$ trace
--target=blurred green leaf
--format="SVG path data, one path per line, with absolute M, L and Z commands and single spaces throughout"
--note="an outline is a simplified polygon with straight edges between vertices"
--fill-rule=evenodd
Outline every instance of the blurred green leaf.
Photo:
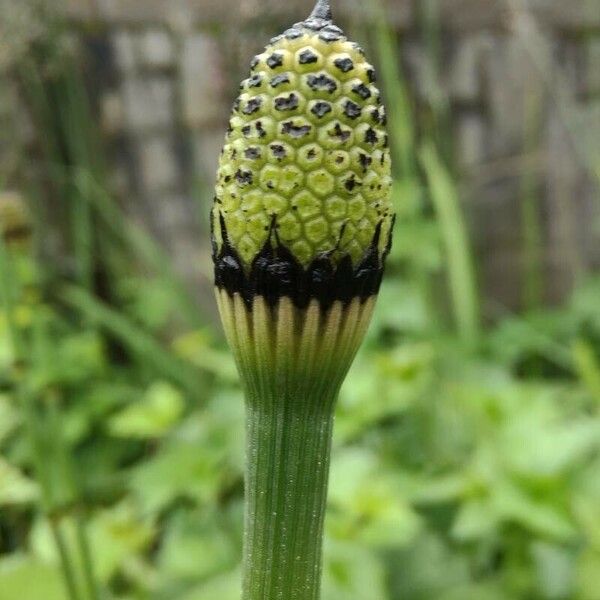
M 512 483 L 505 481 L 498 483 L 494 490 L 491 508 L 502 519 L 515 522 L 535 533 L 563 541 L 573 541 L 576 536 L 576 529 L 566 510 L 561 507 L 553 506 L 551 499 L 538 500 L 529 496 Z
M 377 341 L 383 330 L 406 333 L 418 333 L 428 329 L 430 317 L 429 310 L 422 292 L 419 287 L 408 281 L 401 281 L 391 280 L 381 289 L 378 299 L 378 303 L 370 329 L 371 335 L 367 337 L 367 344 L 372 337 Z
M 451 532 L 454 537 L 461 542 L 479 540 L 493 536 L 496 531 L 500 521 L 499 515 L 495 514 L 490 503 L 479 499 L 475 499 L 462 504 L 454 521 Z
M 200 503 L 210 503 L 215 501 L 222 486 L 230 483 L 240 476 L 243 451 L 243 404 L 239 396 L 224 394 L 215 398 L 208 411 L 192 414 L 179 428 L 168 442 L 152 457 L 137 467 L 131 474 L 131 486 L 145 512 L 152 515 L 179 498 L 190 499 Z
M 582 600 L 596 600 L 599 598 L 600 584 L 600 551 L 591 551 L 589 550 L 582 553 L 579 559 L 577 567 L 577 583 L 578 597 Z
M 404 413 L 428 388 L 431 383 L 431 363 L 434 357 L 434 352 L 428 344 L 405 344 L 388 353 L 378 353 L 371 356 L 368 362 L 358 360 L 342 388 L 337 413 L 336 434 L 335 443 L 345 442 L 364 432 L 368 428 L 376 425 L 383 420 Z M 384 379 L 387 385 L 380 387 L 379 394 L 373 394 L 372 390 Z
M 198 443 L 179 442 L 161 450 L 159 454 L 136 468 L 131 477 L 131 489 L 139 499 L 142 509 L 150 515 L 158 512 L 177 499 L 192 499 L 198 502 L 207 503 L 216 498 L 221 471 L 221 454 Z
M 359 545 L 326 540 L 324 555 L 323 584 L 322 596 L 328 600 L 347 600 L 351 598 L 359 598 L 363 600 L 386 600 L 389 596 L 385 588 L 385 579 L 383 566 L 376 554 L 368 551 Z
M 479 334 L 479 300 L 469 238 L 460 204 L 458 191 L 456 185 L 433 144 L 426 142 L 419 153 L 420 160 L 425 171 L 442 238 L 444 242 L 448 277 L 448 285 L 452 299 L 452 306 L 457 332 L 466 341 L 474 342 Z
M 217 576 L 210 580 L 198 586 L 181 596 L 181 600 L 214 600 L 218 598 L 220 600 L 239 600 L 241 589 L 241 569 Z
M 439 537 L 426 529 L 411 545 L 390 555 L 388 559 L 388 569 L 392 598 L 408 598 L 416 600 L 427 600 L 438 597 L 451 590 L 459 589 L 470 583 L 469 561 L 467 555 L 456 551 Z
M 554 599 L 571 598 L 574 591 L 575 575 L 574 571 L 575 561 L 572 554 L 568 549 L 542 542 L 535 542 L 532 546 L 532 552 L 538 577 L 538 587 L 543 598 Z
M 137 325 L 126 315 L 118 312 L 81 289 L 71 286 L 63 290 L 63 298 L 68 305 L 105 329 L 117 338 L 146 364 L 157 372 L 165 375 L 184 387 L 192 396 L 196 396 L 198 391 L 198 376 L 191 367 L 172 354 L 145 330 Z
M 114 435 L 120 437 L 151 438 L 163 436 L 178 420 L 184 411 L 184 401 L 180 392 L 167 382 L 156 382 L 148 389 L 137 403 L 129 406 L 112 417 L 108 423 L 109 430 Z
M 13 400 L 10 395 L 0 393 L 0 447 L 6 437 L 7 437 L 17 428 L 21 421 L 21 416 L 14 405 Z
M 166 579 L 172 578 L 193 581 L 204 580 L 234 567 L 239 560 L 238 549 L 232 544 L 233 540 L 227 535 L 227 531 L 217 523 L 218 514 L 212 517 L 204 516 L 198 511 L 192 512 L 185 512 L 181 511 L 171 518 L 158 561 L 161 571 Z
M 119 292 L 127 307 L 128 312 L 140 323 L 152 330 L 156 331 L 167 324 L 174 306 L 177 306 L 177 291 L 166 281 L 160 278 L 152 279 L 137 277 L 132 277 L 119 281 Z
M 507 426 L 503 443 L 506 450 L 505 458 L 510 467 L 524 476 L 533 477 L 547 477 L 556 476 L 574 467 L 600 448 L 600 420 L 582 419 L 570 421 L 552 421 L 538 411 L 521 412 L 519 418 Z
M 108 509 L 99 511 L 89 522 L 89 538 L 92 542 L 95 572 L 100 581 L 107 582 L 150 546 L 156 535 L 155 525 L 144 519 L 131 501 L 126 500 Z M 31 543 L 36 555 L 50 562 L 58 562 L 58 557 L 51 532 L 46 521 L 38 520 L 31 537 Z M 67 542 L 72 549 L 76 547 L 76 533 L 74 521 L 64 523 Z
M 186 334 L 178 336 L 174 341 L 172 345 L 175 353 L 204 371 L 212 373 L 229 382 L 238 382 L 238 376 L 234 361 L 230 353 L 221 351 L 214 347 L 214 342 L 207 330 L 195 330 Z
M 453 473 L 422 480 L 418 488 L 411 497 L 420 504 L 441 503 L 460 500 L 465 494 L 469 487 L 469 476 L 465 473 Z
M 506 593 L 499 584 L 484 584 L 472 583 L 474 584 L 461 585 L 454 587 L 442 592 L 434 598 L 436 600 L 508 600 Z
M 38 498 L 38 488 L 37 484 L 28 478 L 15 467 L 10 464 L 0 455 L 0 506 L 4 505 L 27 504 L 32 502 Z
M 406 500 L 402 498 L 401 482 L 392 473 L 382 470 L 378 464 L 375 456 L 363 450 L 349 448 L 335 454 L 332 463 L 332 472 L 329 488 L 329 503 L 332 509 L 328 523 L 328 530 L 335 538 L 362 542 L 369 545 L 385 547 L 405 545 L 417 535 L 420 525 L 419 519 Z
M 595 400 L 597 406 L 600 407 L 600 361 L 596 355 L 593 346 L 589 343 L 582 339 L 577 339 L 573 345 L 573 361 L 582 382 L 587 388 Z
M 14 555 L 0 559 L 0 600 L 65 600 L 65 591 L 59 566 L 43 563 L 30 557 L 14 554 Z

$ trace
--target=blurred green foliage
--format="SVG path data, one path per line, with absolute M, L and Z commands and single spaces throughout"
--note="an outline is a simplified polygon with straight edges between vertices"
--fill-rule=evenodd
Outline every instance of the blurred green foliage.
M 371 599 L 598 599 L 600 585 L 600 279 L 591 279 L 577 290 L 566 307 L 510 317 L 484 333 L 475 346 L 434 325 L 421 287 L 395 270 L 393 261 L 368 338 L 342 390 L 337 416 L 328 511 L 323 598 L 328 600 Z M 237 599 L 242 517 L 243 404 L 231 358 L 210 325 L 171 336 L 172 289 L 153 278 L 122 282 L 119 312 L 78 288 L 61 284 L 58 293 L 44 292 L 43 273 L 28 253 L 7 248 L 2 267 L 10 269 L 11 316 L 4 309 L 0 323 L 0 495 L 1 515 L 0 600 L 64 598 L 57 552 L 47 520 L 54 521 L 62 530 L 76 572 L 81 559 L 75 528 L 78 517 L 85 518 L 95 577 L 111 598 Z M 24 396 L 29 398 L 44 467 L 36 469 Z M 16 363 L 9 324 L 10 320 L 26 351 Z
M 323 600 L 600 600 L 600 277 L 588 276 L 561 309 L 532 308 L 484 327 L 481 322 L 474 264 L 450 156 L 445 152 L 445 102 L 435 100 L 422 120 L 414 108 L 397 64 L 393 36 L 382 26 L 374 35 L 387 98 L 396 168 L 395 201 L 399 217 L 387 274 L 369 335 L 342 390 L 336 420 L 325 546 Z M 200 312 L 157 244 L 123 215 L 107 191 L 83 88 L 71 61 L 58 60 L 49 77 L 40 66 L 40 53 L 32 52 L 18 68 L 23 91 L 44 134 L 47 176 L 64 204 L 73 271 L 65 274 L 35 249 L 46 233 L 33 204 L 34 237 L 15 244 L 3 222 L 4 241 L 0 247 L 0 600 L 64 600 L 66 580 L 73 599 L 156 600 L 239 600 L 243 485 L 243 402 L 235 370 L 214 318 Z M 56 99 L 65 99 L 56 117 Z

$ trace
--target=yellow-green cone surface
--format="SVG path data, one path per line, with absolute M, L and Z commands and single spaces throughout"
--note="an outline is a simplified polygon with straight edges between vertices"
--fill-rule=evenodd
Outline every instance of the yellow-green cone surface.
M 381 256 L 387 246 L 392 220 L 390 162 L 385 124 L 385 112 L 375 81 L 374 69 L 365 59 L 361 48 L 347 40 L 335 25 L 313 31 L 310 19 L 275 39 L 252 63 L 250 76 L 242 82 L 240 95 L 235 103 L 219 165 L 213 219 L 216 250 L 223 244 L 222 219 L 231 245 L 248 269 L 269 237 L 272 223 L 276 229 L 279 241 L 289 249 L 300 264 L 306 266 L 322 252 L 333 251 L 331 258 L 334 262 L 347 253 L 357 265 L 373 240 L 377 224 L 382 228 L 378 243 Z

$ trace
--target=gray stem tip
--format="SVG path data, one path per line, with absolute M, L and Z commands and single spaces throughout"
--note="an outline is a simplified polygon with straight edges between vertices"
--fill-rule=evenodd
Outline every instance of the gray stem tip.
M 332 14 L 330 4 L 330 0 L 317 0 L 317 1 L 313 10 L 309 17 L 310 18 L 320 19 L 328 21 L 332 21 Z

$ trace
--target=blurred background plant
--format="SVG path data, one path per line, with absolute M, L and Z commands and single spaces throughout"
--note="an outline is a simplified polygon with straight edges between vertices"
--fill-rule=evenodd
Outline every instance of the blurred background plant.
M 371 48 L 385 92 L 396 174 L 395 203 L 399 216 L 386 280 L 368 339 L 343 389 L 338 409 L 328 516 L 323 598 L 327 600 L 472 600 L 600 599 L 600 146 L 600 6 L 596 0 L 561 2 L 402 1 L 337 3 L 345 26 Z M 0 600 L 131 599 L 234 600 L 239 597 L 243 437 L 242 400 L 233 363 L 224 345 L 213 308 L 207 223 L 212 177 L 230 101 L 250 57 L 271 35 L 307 13 L 309 3 L 203 2 L 95 2 L 0 1 L 0 294 Z

